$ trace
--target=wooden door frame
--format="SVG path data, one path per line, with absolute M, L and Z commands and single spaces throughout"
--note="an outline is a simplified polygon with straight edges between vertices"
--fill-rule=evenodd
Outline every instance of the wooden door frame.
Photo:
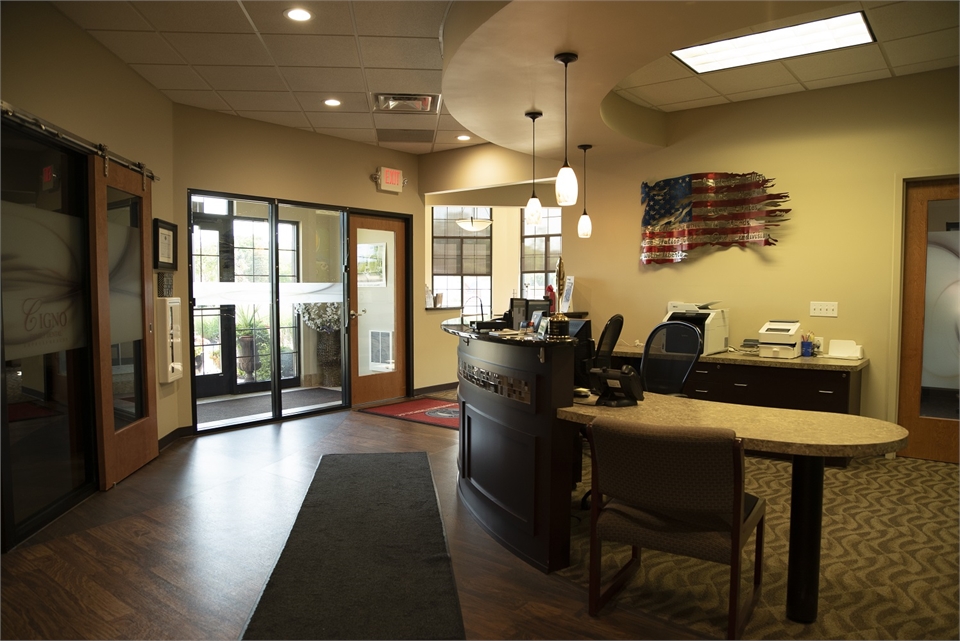
M 926 178 L 904 179 L 902 187 L 902 226 L 901 277 L 899 281 L 900 305 L 900 323 L 897 335 L 898 343 L 896 375 L 896 422 L 909 429 L 946 430 L 947 442 L 932 448 L 918 442 L 909 444 L 900 454 L 905 456 L 957 462 L 957 433 L 943 423 L 956 423 L 950 419 L 920 417 L 920 396 L 922 369 L 923 333 L 926 272 L 926 262 L 921 256 L 926 256 L 927 244 L 926 211 L 913 210 L 932 200 L 960 198 L 957 174 Z M 923 200 L 911 202 L 909 195 L 911 189 L 927 189 L 935 193 L 922 195 Z M 922 225 L 910 225 L 911 218 L 922 214 Z M 918 309 L 913 316 L 907 314 L 910 308 Z M 908 256 L 913 256 L 913 260 L 907 261 Z M 936 195 L 943 198 L 929 198 Z
M 89 222 L 90 246 L 92 341 L 95 410 L 100 490 L 107 490 L 157 456 L 159 452 L 159 439 L 158 435 L 154 321 L 154 296 L 152 258 L 152 233 L 151 180 L 104 157 L 91 154 L 88 161 L 90 211 Z M 113 382 L 110 331 L 110 290 L 106 187 L 112 187 L 141 197 L 140 228 L 140 253 L 143 312 L 142 323 L 142 351 L 144 407 L 144 417 L 119 430 L 115 430 L 113 403 Z
M 405 290 L 404 301 L 405 310 L 404 319 L 406 328 L 403 339 L 403 344 L 406 356 L 404 367 L 404 377 L 406 392 L 409 396 L 414 388 L 414 365 L 413 272 L 413 215 L 394 212 L 388 212 L 355 208 L 345 208 L 344 237 L 344 262 L 349 267 L 351 257 L 350 250 L 352 240 L 349 236 L 351 217 L 358 216 L 398 220 L 404 224 L 405 231 L 402 240 L 404 244 L 404 266 L 405 276 L 403 285 Z M 358 355 L 348 348 L 346 368 L 347 376 L 344 385 L 344 397 L 349 407 L 353 405 L 352 387 L 353 369 Z M 352 309 L 354 302 L 350 295 L 352 274 L 347 279 L 345 302 L 348 310 Z M 348 321 L 347 328 L 347 344 L 352 340 L 352 326 Z

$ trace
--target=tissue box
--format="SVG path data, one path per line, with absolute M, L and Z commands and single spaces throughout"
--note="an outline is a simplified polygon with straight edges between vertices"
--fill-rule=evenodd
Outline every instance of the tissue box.
M 858 360 L 863 358 L 863 347 L 857 344 L 852 340 L 830 340 L 828 352 L 827 356 L 834 358 L 856 359 Z

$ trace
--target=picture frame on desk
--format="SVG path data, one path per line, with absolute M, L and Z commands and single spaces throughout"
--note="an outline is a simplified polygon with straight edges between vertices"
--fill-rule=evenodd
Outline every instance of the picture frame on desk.
M 177 225 L 161 219 L 153 218 L 153 243 L 154 269 L 166 271 L 177 271 L 178 253 Z

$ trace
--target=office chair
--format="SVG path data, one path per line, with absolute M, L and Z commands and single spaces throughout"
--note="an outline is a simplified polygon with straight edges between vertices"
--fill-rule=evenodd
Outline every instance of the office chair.
M 623 316 L 619 314 L 614 314 L 607 322 L 601 334 L 596 346 L 593 363 L 593 367 L 597 368 L 610 367 L 611 363 L 612 354 L 618 342 L 623 326 Z
M 667 321 L 656 326 L 649 336 L 644 346 L 640 375 L 644 390 L 660 394 L 681 395 L 684 385 L 702 350 L 703 342 L 700 330 L 694 325 L 679 321 Z
M 739 638 L 761 593 L 765 500 L 744 492 L 744 448 L 732 429 L 695 427 L 674 428 L 600 417 L 587 428 L 592 447 L 592 491 L 594 498 L 591 507 L 588 612 L 593 617 L 622 589 L 639 566 L 641 547 L 730 565 L 727 638 Z M 603 540 L 632 546 L 631 559 L 617 571 L 605 591 L 601 592 L 600 564 Z M 753 531 L 757 530 L 752 595 L 748 592 L 745 607 L 740 607 L 741 565 L 744 547 Z

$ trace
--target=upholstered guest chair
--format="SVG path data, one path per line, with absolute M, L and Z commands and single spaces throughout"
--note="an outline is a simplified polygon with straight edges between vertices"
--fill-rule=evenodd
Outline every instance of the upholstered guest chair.
M 644 390 L 649 392 L 672 395 L 682 395 L 683 388 L 689 375 L 700 356 L 703 344 L 701 332 L 696 326 L 682 321 L 666 321 L 656 326 L 645 342 L 640 374 Z
M 592 447 L 592 486 L 588 607 L 590 615 L 597 616 L 602 607 L 624 587 L 640 565 L 641 549 L 645 548 L 730 565 L 727 638 L 739 638 L 761 593 L 765 500 L 744 492 L 744 448 L 732 430 L 716 428 L 671 428 L 600 417 L 587 428 Z M 632 546 L 631 558 L 612 578 L 605 590 L 601 590 L 601 548 L 603 540 Z M 753 531 L 757 532 L 752 591 L 741 608 L 741 564 L 744 547 Z

